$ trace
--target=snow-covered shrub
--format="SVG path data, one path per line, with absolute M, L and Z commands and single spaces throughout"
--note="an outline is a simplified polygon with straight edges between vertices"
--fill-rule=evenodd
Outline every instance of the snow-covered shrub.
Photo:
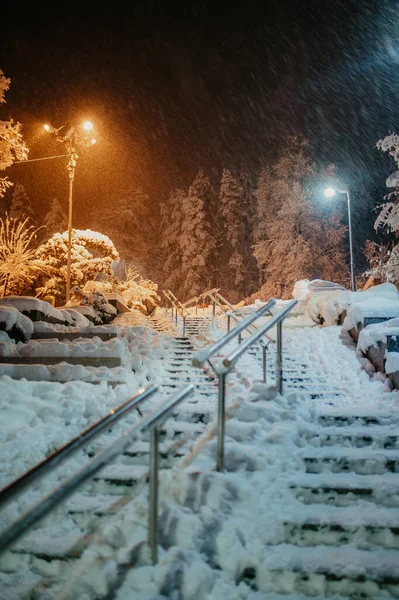
M 21 294 L 29 288 L 40 274 L 48 273 L 48 267 L 45 262 L 36 257 L 36 251 L 31 246 L 38 230 L 29 224 L 29 219 L 21 220 L 9 218 L 8 215 L 4 219 L 0 219 L 0 293 L 2 297 L 8 294 Z
M 157 293 L 158 285 L 150 280 L 144 279 L 137 273 L 128 267 L 126 270 L 126 276 L 125 280 L 118 283 L 116 289 L 128 307 L 139 310 L 145 314 L 149 314 L 153 311 L 160 301 L 160 297 Z
M 78 303 L 82 306 L 90 307 L 95 313 L 102 323 L 108 323 L 116 316 L 117 312 L 116 308 L 110 304 L 108 302 L 103 293 L 97 291 L 91 292 L 86 292 L 77 287 L 72 289 L 72 296 L 68 306 L 72 307 Z
M 112 241 L 106 236 L 100 233 L 89 230 L 72 230 L 71 275 L 71 288 L 75 286 L 83 287 L 88 280 L 92 280 L 99 274 L 112 275 L 111 267 L 112 261 L 119 261 L 119 255 Z M 65 296 L 67 269 L 68 239 L 68 232 L 56 233 L 44 244 L 39 247 L 36 252 L 36 258 L 42 261 L 47 265 L 51 275 L 47 279 L 42 281 L 42 285 L 36 289 L 38 296 L 54 296 L 59 304 L 64 300 Z

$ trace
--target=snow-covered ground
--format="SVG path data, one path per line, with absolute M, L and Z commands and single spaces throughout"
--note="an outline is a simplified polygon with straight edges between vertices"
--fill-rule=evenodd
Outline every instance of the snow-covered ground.
M 277 591 L 297 600 L 305 593 L 316 598 L 347 597 L 344 589 L 333 588 L 323 576 L 315 576 L 306 584 L 300 584 L 292 574 L 299 563 L 317 567 L 327 560 L 342 577 L 374 568 L 399 578 L 399 559 L 385 550 L 375 550 L 370 557 L 347 545 L 338 555 L 325 545 L 295 550 L 285 542 L 282 521 L 299 516 L 311 507 L 296 502 L 291 485 L 296 478 L 304 484 L 304 443 L 320 432 L 319 415 L 389 415 L 393 433 L 399 424 L 399 392 L 391 390 L 384 375 L 377 374 L 370 378 L 356 356 L 354 344 L 340 326 L 321 327 L 299 310 L 285 321 L 283 334 L 286 381 L 282 397 L 275 391 L 270 368 L 268 384 L 261 383 L 262 369 L 259 360 L 251 355 L 244 356 L 228 379 L 227 390 L 228 418 L 226 425 L 226 473 L 214 472 L 216 441 L 211 435 L 188 465 L 161 474 L 161 531 L 159 564 L 153 567 L 144 551 L 137 568 L 129 569 L 115 596 L 119 600 L 159 600 L 167 598 L 186 600 L 268 600 Z M 126 328 L 121 340 L 129 353 L 133 370 L 125 383 L 112 388 L 104 382 L 97 385 L 73 381 L 66 383 L 15 381 L 6 376 L 0 377 L 0 457 L 0 487 L 7 484 L 134 393 L 140 386 L 150 382 L 160 384 L 162 393 L 145 406 L 146 413 L 166 398 L 162 383 L 168 376 L 166 368 L 173 351 L 171 335 L 152 331 L 141 316 L 136 327 Z M 138 541 L 146 538 L 147 490 L 143 491 L 139 497 L 102 526 L 101 535 L 85 551 L 69 579 L 54 598 L 98 599 L 120 575 L 120 566 L 131 561 L 131 550 Z M 0 520 L 2 529 L 32 503 L 88 461 L 83 450 L 3 511 Z M 225 320 L 221 319 L 207 337 L 199 336 L 195 342 L 200 347 L 224 334 Z M 365 501 L 360 500 L 350 505 L 343 518 L 354 523 Z M 113 435 L 121 433 L 141 417 L 133 411 L 123 422 L 113 428 Z M 0 576 L 5 584 L 12 575 L 11 560 L 0 559 L 0 570 L 10 572 Z M 387 474 L 381 484 L 389 495 L 394 475 Z M 373 597 L 373 583 L 366 580 L 368 597 Z M 282 576 L 274 573 L 275 566 L 285 564 Z M 389 521 L 393 513 L 383 515 L 384 508 L 379 507 L 381 518 Z M 324 450 L 316 445 L 313 451 L 321 456 Z M 63 523 L 62 535 L 67 535 L 68 525 Z M 286 304 L 279 301 L 273 313 Z M 244 308 L 244 313 L 255 310 L 256 306 Z M 358 476 L 350 474 L 348 485 Z M 172 328 L 163 314 L 165 327 Z M 329 507 L 329 518 L 335 507 Z M 374 567 L 365 563 L 372 560 Z

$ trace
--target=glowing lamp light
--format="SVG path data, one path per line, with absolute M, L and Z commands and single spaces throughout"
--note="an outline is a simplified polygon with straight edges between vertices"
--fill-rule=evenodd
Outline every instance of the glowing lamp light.
M 93 128 L 93 124 L 89 121 L 85 121 L 82 126 L 85 131 L 91 131 Z
M 97 141 L 94 137 L 92 140 L 91 138 L 91 143 L 92 145 L 96 144 Z
M 44 124 L 44 126 L 43 126 L 46 131 L 49 132 L 50 132 L 51 127 L 50 126 L 49 124 Z
M 326 197 L 332 197 L 334 196 L 336 192 L 333 188 L 330 187 L 326 189 L 325 192 L 324 191 Z

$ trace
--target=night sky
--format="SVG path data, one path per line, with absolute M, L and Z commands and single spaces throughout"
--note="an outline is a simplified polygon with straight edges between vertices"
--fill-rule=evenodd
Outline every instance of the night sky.
M 80 8 L 78 3 L 50 9 L 39 3 L 29 14 L 13 8 L 1 18 L 0 67 L 12 81 L 1 113 L 4 118 L 11 116 L 22 123 L 31 158 L 61 153 L 63 147 L 43 132 L 42 123 L 49 121 L 55 126 L 90 118 L 96 126 L 99 143 L 80 154 L 76 178 L 76 225 L 90 228 L 93 211 L 114 203 L 130 185 L 139 185 L 149 192 L 154 203 L 165 198 L 172 186 L 188 186 L 201 166 L 217 186 L 223 166 L 236 171 L 244 166 L 255 176 L 260 168 L 275 158 L 285 135 L 298 134 L 308 137 L 312 156 L 324 164 L 335 163 L 339 177 L 352 191 L 354 202 L 354 222 L 359 243 L 375 217 L 361 207 L 381 202 L 386 175 L 394 169 L 394 162 L 375 148 L 378 139 L 399 128 L 399 2 L 390 0 L 266 0 L 241 3 L 189 2 L 133 3 L 127 12 L 120 3 L 110 3 L 105 11 L 98 6 Z M 16 165 L 7 171 L 11 179 L 23 182 L 36 209 L 43 212 L 55 195 L 66 203 L 68 180 L 63 158 L 54 161 Z

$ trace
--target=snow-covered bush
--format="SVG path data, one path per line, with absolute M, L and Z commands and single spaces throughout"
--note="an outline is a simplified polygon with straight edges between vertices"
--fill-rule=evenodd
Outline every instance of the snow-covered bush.
M 116 308 L 110 304 L 108 302 L 103 293 L 98 291 L 90 292 L 84 291 L 77 287 L 72 288 L 72 296 L 68 306 L 73 307 L 78 303 L 80 305 L 90 307 L 95 313 L 102 323 L 108 323 L 116 316 L 117 312 Z
M 120 294 L 126 304 L 130 308 L 137 309 L 145 314 L 149 314 L 153 311 L 160 301 L 160 297 L 157 293 L 158 285 L 150 280 L 144 279 L 137 273 L 136 274 L 129 266 L 126 271 L 126 279 L 118 283 L 115 290 Z
M 72 230 L 71 275 L 71 288 L 75 286 L 83 287 L 88 280 L 92 280 L 99 274 L 111 276 L 111 263 L 119 260 L 119 255 L 112 241 L 106 236 L 100 233 L 89 230 Z M 68 241 L 68 232 L 61 233 L 56 233 L 45 243 L 36 250 L 36 258 L 42 261 L 48 266 L 51 276 L 47 277 L 36 290 L 39 296 L 54 296 L 58 303 L 62 303 L 65 297 L 67 269 Z
M 49 272 L 48 265 L 36 256 L 36 251 L 31 246 L 38 230 L 29 224 L 29 219 L 21 220 L 9 218 L 8 215 L 4 219 L 0 219 L 0 295 L 5 296 L 8 294 L 21 294 L 28 290 L 39 275 L 43 275 Z

